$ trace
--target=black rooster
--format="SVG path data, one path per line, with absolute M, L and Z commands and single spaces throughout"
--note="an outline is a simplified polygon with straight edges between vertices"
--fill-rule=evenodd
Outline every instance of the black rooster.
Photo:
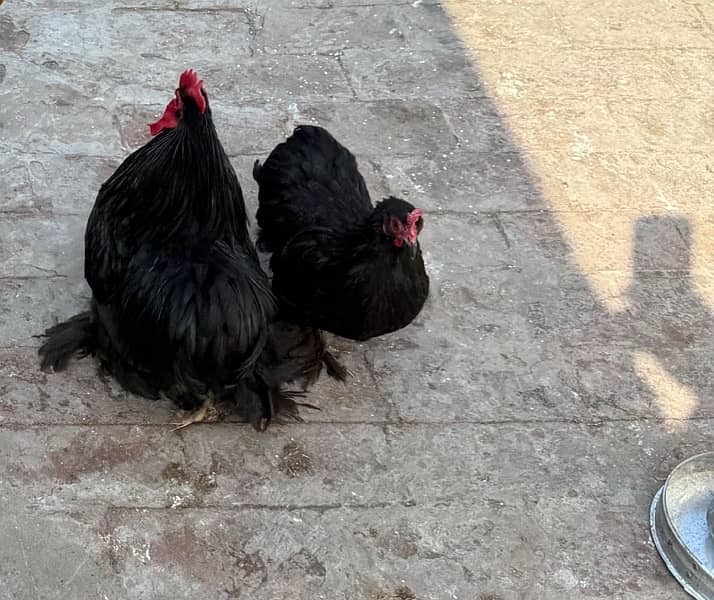
M 199 409 L 183 425 L 213 418 L 213 400 L 233 396 L 240 412 L 258 427 L 265 426 L 281 409 L 297 417 L 296 395 L 280 390 L 280 384 L 297 379 L 312 383 L 317 359 L 324 348 L 320 340 L 306 339 L 308 359 L 285 360 L 281 350 L 292 347 L 295 331 L 270 328 L 276 309 L 267 277 L 262 270 L 247 229 L 247 218 L 241 187 L 216 133 L 203 83 L 191 69 L 181 75 L 178 89 L 161 119 L 151 126 L 152 140 L 129 156 L 101 188 L 87 223 L 85 242 L 85 275 L 93 294 L 91 310 L 49 329 L 40 352 L 43 368 L 64 369 L 73 354 L 97 354 L 103 366 L 129 391 L 154 399 L 162 392 L 185 410 Z
M 322 127 L 299 126 L 287 141 L 278 145 L 262 166 L 256 160 L 253 175 L 259 186 L 259 206 L 257 217 L 260 228 L 258 248 L 272 253 L 270 264 L 273 272 L 272 290 L 278 299 L 282 319 L 321 329 L 355 340 L 362 340 L 392 332 L 408 325 L 420 312 L 428 295 L 429 283 L 417 238 L 423 227 L 422 211 L 401 199 L 389 197 L 373 206 L 354 156 Z

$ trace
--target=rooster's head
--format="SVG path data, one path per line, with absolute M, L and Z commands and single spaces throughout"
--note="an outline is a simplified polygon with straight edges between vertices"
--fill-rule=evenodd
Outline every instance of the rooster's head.
M 172 129 L 176 127 L 183 116 L 185 111 L 195 111 L 199 114 L 204 114 L 207 108 L 207 98 L 203 86 L 203 80 L 199 79 L 197 73 L 191 69 L 183 72 L 180 77 L 179 86 L 175 92 L 175 96 L 167 105 L 163 115 L 158 121 L 149 125 L 151 134 L 153 136 L 157 135 L 165 129 Z
M 414 256 L 418 247 L 417 238 L 423 228 L 423 211 L 403 200 L 393 197 L 388 197 L 378 204 L 378 209 L 382 214 L 382 231 L 387 237 L 393 247 L 398 248 L 407 247 Z

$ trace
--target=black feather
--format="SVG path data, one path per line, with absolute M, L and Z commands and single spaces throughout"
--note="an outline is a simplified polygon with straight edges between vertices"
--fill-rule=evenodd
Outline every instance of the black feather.
M 420 312 L 428 295 L 429 281 L 417 241 L 413 255 L 405 246 L 399 247 L 385 229 L 392 217 L 405 224 L 414 207 L 406 201 L 391 197 L 373 206 L 354 156 L 323 128 L 312 126 L 297 127 L 289 139 L 276 147 L 262 166 L 255 164 L 254 176 L 259 185 L 259 247 L 273 253 L 270 264 L 273 271 L 272 289 L 279 302 L 281 319 L 326 330 L 347 338 L 362 340 L 394 331 L 408 325 Z
M 93 332 L 91 314 L 87 311 L 73 317 L 48 329 L 43 336 L 46 340 L 39 349 L 42 370 L 62 371 L 68 366 L 70 359 L 74 356 L 82 357 L 94 353 L 95 343 Z
M 264 426 L 282 410 L 295 417 L 299 393 L 281 390 L 282 384 L 295 380 L 314 381 L 314 368 L 282 352 L 283 336 L 268 329 L 276 314 L 276 304 L 248 233 L 245 206 L 240 184 L 216 133 L 208 104 L 203 114 L 191 97 L 186 96 L 178 127 L 166 129 L 128 157 L 101 188 L 87 223 L 85 238 L 85 276 L 93 292 L 92 309 L 50 329 L 41 351 L 43 368 L 63 369 L 72 355 L 96 353 L 104 369 L 114 375 L 127 390 L 153 399 L 163 393 L 185 409 L 198 408 L 208 395 L 232 396 L 240 412 Z M 309 360 L 319 361 L 322 356 L 318 341 L 306 347 Z

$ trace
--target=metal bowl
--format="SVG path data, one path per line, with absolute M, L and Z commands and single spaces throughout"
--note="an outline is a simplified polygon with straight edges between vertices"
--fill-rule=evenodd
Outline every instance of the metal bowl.
M 699 600 L 714 600 L 714 535 L 711 531 L 714 527 L 714 452 L 708 452 L 690 458 L 679 464 L 670 474 L 667 480 L 654 497 L 650 512 L 650 526 L 652 538 L 659 553 L 670 572 L 690 595 Z

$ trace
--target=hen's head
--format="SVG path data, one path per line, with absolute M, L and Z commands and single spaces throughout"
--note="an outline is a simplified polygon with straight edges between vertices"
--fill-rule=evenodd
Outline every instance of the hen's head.
M 423 228 L 423 211 L 403 200 L 393 197 L 388 197 L 378 204 L 378 209 L 382 216 L 382 231 L 389 240 L 392 246 L 396 248 L 408 247 L 413 254 L 416 254 L 418 236 Z
M 165 129 L 174 129 L 187 111 L 195 112 L 201 115 L 205 113 L 208 105 L 206 93 L 203 89 L 203 80 L 199 79 L 197 73 L 190 68 L 181 74 L 178 87 L 175 92 L 175 96 L 167 105 L 163 115 L 158 121 L 149 125 L 152 137 L 157 135 Z

